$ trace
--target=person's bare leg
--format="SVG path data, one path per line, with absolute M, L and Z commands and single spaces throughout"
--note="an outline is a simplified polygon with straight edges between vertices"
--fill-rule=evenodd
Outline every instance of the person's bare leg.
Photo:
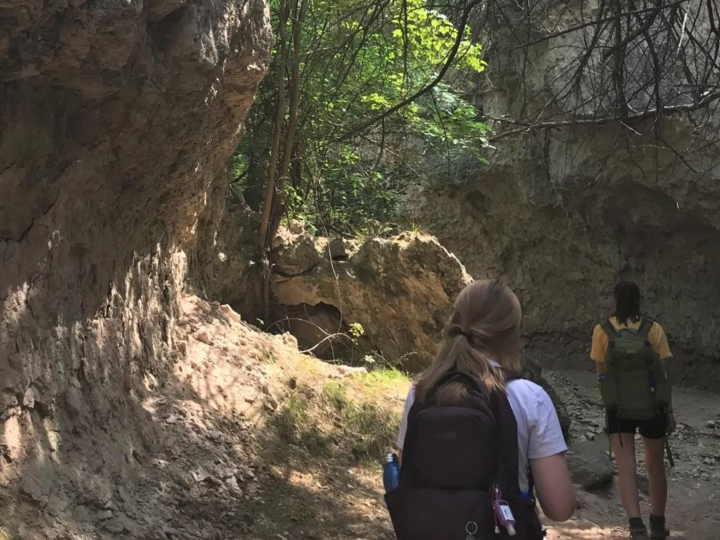
M 621 503 L 629 519 L 630 518 L 640 518 L 641 516 L 638 492 L 636 478 L 636 466 L 634 433 L 611 434 L 611 446 L 616 460 L 618 471 L 618 480 Z M 620 444 L 620 437 L 622 437 L 622 444 Z
M 646 466 L 648 475 L 652 514 L 661 517 L 665 515 L 667 495 L 667 483 L 664 459 L 664 439 L 651 439 L 643 438 Z
M 651 514 L 652 538 L 664 538 L 665 524 L 664 520 L 667 500 L 667 481 L 664 460 L 664 447 L 665 439 L 651 439 L 643 438 L 646 466 L 648 475 L 651 504 Z

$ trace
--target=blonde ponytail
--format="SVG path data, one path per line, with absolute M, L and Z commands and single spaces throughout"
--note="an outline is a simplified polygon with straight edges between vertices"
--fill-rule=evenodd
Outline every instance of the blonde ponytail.
M 486 392 L 504 391 L 504 378 L 502 372 L 493 365 L 493 361 L 506 368 L 515 371 L 520 371 L 520 351 L 519 328 L 521 317 L 520 303 L 514 293 L 506 286 L 495 280 L 478 280 L 467 286 L 460 294 L 455 302 L 453 312 L 443 332 L 444 344 L 432 364 L 418 378 L 416 386 L 416 398 L 423 403 L 447 374 L 455 370 L 481 380 Z M 453 381 L 442 384 L 435 395 L 438 404 L 445 405 L 461 404 L 467 396 L 467 386 L 461 382 Z

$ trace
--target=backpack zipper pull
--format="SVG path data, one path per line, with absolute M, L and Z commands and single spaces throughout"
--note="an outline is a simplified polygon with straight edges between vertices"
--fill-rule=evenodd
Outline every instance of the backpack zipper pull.
M 495 510 L 495 503 L 500 497 L 500 491 L 498 485 L 493 485 L 492 489 L 493 491 L 493 512 L 494 526 L 495 524 L 494 531 L 496 535 L 500 535 L 500 529 L 499 525 L 498 516 Z

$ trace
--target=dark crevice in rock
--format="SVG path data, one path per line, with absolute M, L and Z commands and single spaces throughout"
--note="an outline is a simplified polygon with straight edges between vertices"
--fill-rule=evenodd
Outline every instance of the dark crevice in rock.
M 32 219 L 30 223 L 26 229 L 22 232 L 16 242 L 21 243 L 25 240 L 37 221 L 48 215 L 54 207 L 58 201 L 60 197 L 59 191 L 55 198 L 41 214 Z
M 294 278 L 298 278 L 309 275 L 319 270 L 321 266 L 320 264 L 316 264 L 305 270 L 301 272 L 297 273 L 289 273 L 284 271 L 280 269 L 274 268 L 273 271 L 274 275 L 278 276 L 285 279 L 285 280 L 289 280 Z
M 353 354 L 354 345 L 347 333 L 349 321 L 344 321 L 340 311 L 336 306 L 320 302 L 316 304 L 280 305 L 275 306 L 275 316 L 276 322 L 272 325 L 273 329 L 291 333 L 297 339 L 301 350 L 312 350 L 313 355 L 326 360 L 340 360 L 351 361 Z

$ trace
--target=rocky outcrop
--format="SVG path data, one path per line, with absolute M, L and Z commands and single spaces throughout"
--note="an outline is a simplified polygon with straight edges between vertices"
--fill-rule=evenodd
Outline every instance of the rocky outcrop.
M 586 45 L 583 32 L 572 32 L 552 41 L 524 49 L 516 39 L 538 40 L 593 16 L 591 9 L 579 14 L 579 3 L 538 2 L 531 14 L 511 2 L 504 2 L 506 19 L 498 18 L 493 34 L 496 41 L 487 47 L 489 65 L 477 103 L 489 118 L 518 118 L 525 114 L 545 114 L 562 123 L 551 129 L 524 129 L 498 121 L 498 132 L 516 127 L 517 135 L 496 141 L 494 150 L 486 149 L 489 165 L 458 161 L 452 178 L 432 178 L 409 192 L 407 206 L 410 216 L 462 260 L 473 276 L 504 276 L 521 297 L 525 312 L 529 349 L 547 366 L 557 368 L 588 368 L 589 337 L 593 326 L 610 311 L 613 285 L 619 279 L 636 279 L 644 293 L 646 310 L 666 327 L 677 356 L 676 374 L 698 384 L 717 387 L 720 375 L 716 344 L 720 338 L 720 275 L 717 262 L 720 258 L 720 172 L 715 144 L 720 115 L 669 115 L 657 122 L 634 120 L 629 127 L 618 122 L 570 125 L 576 115 L 601 115 L 613 110 L 603 99 L 588 100 L 577 111 L 577 99 L 584 99 L 591 80 L 581 80 L 581 92 L 550 102 L 550 96 L 571 85 L 572 60 Z M 514 35 L 506 28 L 510 19 L 523 27 L 522 36 Z M 649 70 L 637 63 L 638 77 L 646 77 Z M 650 61 L 631 55 L 627 62 Z M 642 102 L 631 103 L 636 110 L 645 110 Z M 633 95 L 648 101 L 643 93 Z
M 273 282 L 274 299 L 278 302 L 276 316 L 278 323 L 297 337 L 301 346 L 319 356 L 358 363 L 366 355 L 381 365 L 399 366 L 412 372 L 419 371 L 430 363 L 438 351 L 441 340 L 441 332 L 456 296 L 472 279 L 458 259 L 442 247 L 434 237 L 408 232 L 389 239 L 373 238 L 362 243 L 340 239 L 317 238 L 305 232 L 300 224 L 294 222 L 289 229 L 281 230 L 275 244 L 274 261 L 276 276 Z M 525 376 L 547 389 L 555 405 L 566 436 L 572 421 L 567 410 L 555 391 L 543 376 L 541 366 L 529 357 L 524 357 Z M 353 323 L 362 325 L 363 335 L 353 335 Z
M 232 307 L 246 321 L 256 324 L 264 315 L 264 300 L 263 296 L 264 270 L 258 246 L 259 224 L 259 216 L 245 205 L 243 201 L 228 200 L 225 211 L 218 228 L 213 259 L 206 264 L 205 271 L 204 291 L 210 298 L 218 299 Z
M 349 355 L 373 355 L 383 362 L 416 371 L 429 363 L 436 352 L 438 339 L 455 297 L 471 279 L 460 262 L 432 237 L 407 232 L 391 239 L 373 238 L 361 244 L 356 241 L 317 239 L 299 229 L 281 231 L 275 245 L 273 295 L 280 305 L 275 317 L 279 324 L 286 324 L 304 348 L 315 347 L 314 351 L 318 356 L 345 358 Z M 353 324 L 361 325 L 364 333 L 353 343 L 351 328 Z
M 75 496 L 107 504 L 108 477 L 126 478 L 127 465 L 153 444 L 152 423 L 144 422 L 143 384 L 148 376 L 161 377 L 178 349 L 174 336 L 178 296 L 188 276 L 201 286 L 212 249 L 215 224 L 224 203 L 226 161 L 239 139 L 242 122 L 266 67 L 270 46 L 267 5 L 261 0 L 204 2 L 165 0 L 132 0 L 33 2 L 0 1 L 0 377 L 2 388 L 0 443 L 5 459 L 0 469 L 0 485 L 3 492 L 0 519 L 9 538 L 31 537 L 10 531 L 16 506 L 7 501 L 25 499 L 58 517 L 76 511 Z M 94 485 L 71 484 L 81 477 Z M 57 490 L 69 482 L 69 494 Z

